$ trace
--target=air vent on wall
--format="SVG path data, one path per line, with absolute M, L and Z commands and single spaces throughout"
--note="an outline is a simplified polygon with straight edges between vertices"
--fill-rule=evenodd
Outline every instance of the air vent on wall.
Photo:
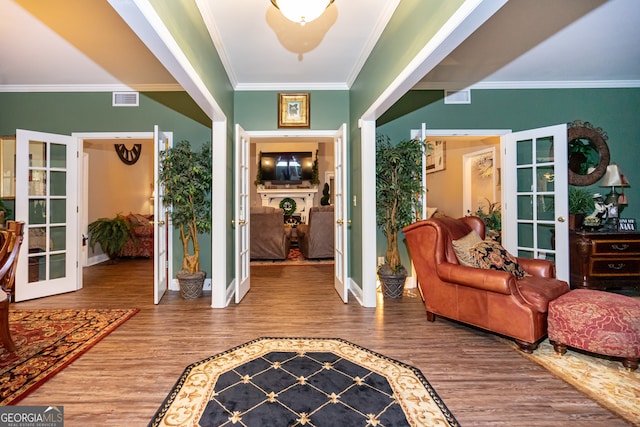
M 139 105 L 139 92 L 113 92 L 112 97 L 112 106 L 117 107 L 130 107 Z
M 471 97 L 469 88 L 464 90 L 445 90 L 445 94 L 444 103 L 447 104 L 471 104 Z

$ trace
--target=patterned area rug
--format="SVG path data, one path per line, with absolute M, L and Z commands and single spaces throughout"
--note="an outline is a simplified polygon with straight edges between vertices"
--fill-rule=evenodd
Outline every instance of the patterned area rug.
M 324 265 L 334 264 L 334 259 L 306 259 L 302 254 L 299 249 L 295 248 L 291 248 L 288 256 L 286 260 L 252 260 L 249 265 L 257 265 L 261 266 L 270 265 Z
M 635 425 L 640 425 L 640 372 L 626 370 L 619 361 L 610 358 L 597 356 L 569 348 L 564 355 L 557 354 L 548 339 L 545 339 L 532 354 L 526 354 L 517 350 L 517 345 L 511 341 L 508 341 L 511 346 L 523 356 L 535 362 L 574 387 L 584 393 L 604 407 L 626 419 Z
M 148 426 L 334 426 L 458 426 L 457 422 L 430 384 L 418 369 L 340 339 L 272 338 L 260 338 L 188 366 Z
M 136 313 L 139 309 L 70 309 L 28 310 L 10 310 L 9 318 L 11 334 L 17 348 L 16 353 L 10 353 L 0 346 L 0 405 L 15 404 L 54 375 L 67 366 Z

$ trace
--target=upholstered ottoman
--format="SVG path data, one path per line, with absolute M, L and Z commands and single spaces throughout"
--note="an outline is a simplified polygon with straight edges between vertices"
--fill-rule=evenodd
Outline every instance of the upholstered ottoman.
M 624 366 L 629 369 L 634 370 L 638 367 L 638 362 L 640 358 L 640 300 L 604 291 L 577 289 L 569 292 L 550 302 L 548 310 L 548 333 L 549 339 L 553 344 L 556 352 L 564 355 L 567 346 L 603 355 L 621 358 Z

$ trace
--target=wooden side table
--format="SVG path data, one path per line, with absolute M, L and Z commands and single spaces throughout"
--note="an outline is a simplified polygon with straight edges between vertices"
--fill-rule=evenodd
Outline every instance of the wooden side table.
M 570 231 L 570 285 L 572 289 L 595 289 L 604 290 L 612 288 L 618 289 L 623 288 L 634 288 L 640 291 L 640 232 L 600 232 Z

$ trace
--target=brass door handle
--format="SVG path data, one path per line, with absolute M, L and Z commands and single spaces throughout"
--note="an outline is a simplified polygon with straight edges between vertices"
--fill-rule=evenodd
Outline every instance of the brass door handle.
M 239 225 L 243 225 L 246 224 L 246 220 L 242 219 L 241 218 L 238 222 Z
M 341 225 L 345 222 L 341 219 L 339 219 L 335 222 L 337 222 L 337 224 Z
M 565 220 L 566 220 L 564 216 L 560 216 L 559 218 L 558 216 L 558 221 L 561 222 L 565 222 Z
M 153 221 L 153 223 L 159 225 L 159 226 L 163 226 L 165 225 L 165 221 Z

